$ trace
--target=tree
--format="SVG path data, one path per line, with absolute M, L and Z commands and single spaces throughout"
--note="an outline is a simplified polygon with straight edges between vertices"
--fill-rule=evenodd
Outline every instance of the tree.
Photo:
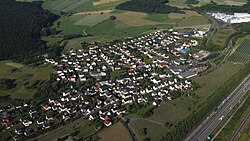
M 170 6 L 165 4 L 169 1 L 167 0 L 129 0 L 131 1 L 127 1 L 123 3 L 122 3 L 116 7 L 117 9 L 126 10 L 141 12 L 152 13 L 163 13 L 167 14 L 173 12 L 181 12 L 179 8 Z
M 113 15 L 111 15 L 110 18 L 110 20 L 115 20 L 117 18 Z
M 48 11 L 43 9 L 41 6 L 42 3 L 40 2 L 25 3 L 17 2 L 14 0 L 0 0 L 0 28 L 1 26 L 0 35 L 0 60 L 9 59 L 15 59 L 19 61 L 25 62 L 29 62 L 34 61 L 36 56 L 43 54 L 46 49 L 46 42 L 41 40 L 41 33 L 47 35 L 49 31 L 48 27 L 52 25 L 53 22 L 60 17 L 54 14 L 53 14 Z

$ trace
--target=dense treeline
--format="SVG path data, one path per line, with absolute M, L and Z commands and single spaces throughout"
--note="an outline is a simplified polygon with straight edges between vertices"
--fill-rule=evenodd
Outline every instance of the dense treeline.
M 17 80 L 11 79 L 6 79 L 0 78 L 0 90 L 6 90 L 11 89 L 15 87 L 16 87 L 16 82 L 15 81 Z
M 213 95 L 208 98 L 204 105 L 200 106 L 200 108 L 196 111 L 194 112 L 185 119 L 181 121 L 177 124 L 175 128 L 166 134 L 162 139 L 162 141 L 166 141 L 164 140 L 171 141 L 179 141 L 184 139 L 190 131 L 191 131 L 196 127 L 197 127 L 199 123 L 207 117 L 209 113 L 211 113 L 233 90 L 249 73 L 250 71 L 250 63 L 247 63 L 247 64 L 227 82 L 221 87 L 217 89 L 217 90 Z
M 190 4 L 188 5 L 193 4 L 199 4 L 199 1 L 197 0 L 187 0 L 186 3 L 186 4 Z
M 212 2 L 209 3 L 209 4 L 199 7 L 197 7 L 197 9 L 202 11 L 209 12 L 216 12 L 231 13 L 235 13 L 239 12 L 243 13 L 247 12 L 245 13 L 250 13 L 250 3 L 248 0 L 247 4 L 240 6 L 230 5 L 226 5 L 218 4 L 212 1 Z
M 132 1 L 127 1 L 121 4 L 116 7 L 117 9 L 133 11 L 141 12 L 152 13 L 165 13 L 167 14 L 173 12 L 180 12 L 179 9 L 180 8 L 170 6 L 165 4 L 169 1 L 167 0 L 130 0 Z
M 43 9 L 40 2 L 27 3 L 23 2 L 16 2 L 13 0 L 1 0 L 0 3 L 0 40 L 0 60 L 21 58 L 21 61 L 28 61 L 31 56 L 39 55 L 46 49 L 45 42 L 40 39 L 42 29 L 51 26 L 54 21 L 59 17 Z

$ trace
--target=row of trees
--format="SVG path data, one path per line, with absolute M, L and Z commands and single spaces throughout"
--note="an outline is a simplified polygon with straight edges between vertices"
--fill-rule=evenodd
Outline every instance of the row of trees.
M 16 87 L 16 82 L 15 81 L 17 80 L 12 79 L 8 79 L 0 78 L 0 90 L 6 90 L 11 89 Z
M 17 2 L 14 0 L 0 0 L 0 28 L 1 26 L 0 35 L 0 60 L 8 59 L 12 59 L 19 58 L 23 63 L 25 59 L 27 62 L 31 56 L 38 56 L 46 49 L 45 42 L 40 39 L 41 35 L 42 28 L 51 26 L 54 21 L 58 19 L 58 16 L 47 11 L 42 8 L 40 2 L 26 3 L 21 2 Z
M 132 1 L 127 1 L 121 4 L 116 7 L 117 9 L 133 11 L 141 12 L 152 13 L 165 13 L 167 14 L 173 12 L 180 12 L 180 9 L 176 7 L 173 7 L 165 4 L 169 1 L 167 0 L 130 0 Z
M 232 92 L 235 87 L 249 74 L 250 70 L 250 63 L 248 63 L 237 73 L 227 82 L 221 87 L 211 96 L 208 98 L 204 105 L 200 106 L 200 108 L 195 112 L 194 112 L 185 119 L 181 121 L 177 124 L 175 128 L 166 134 L 162 139 L 162 141 L 168 140 L 169 141 L 179 141 L 184 139 L 188 133 L 198 126 L 199 123 L 206 118 L 208 114 L 212 112 L 221 102 L 222 100 L 226 98 L 228 94 Z
M 250 4 L 248 0 L 247 4 L 245 4 L 241 6 L 230 5 L 226 5 L 218 4 L 212 1 L 208 4 L 200 7 L 197 7 L 197 9 L 202 11 L 209 12 L 213 11 L 216 12 L 231 13 L 241 13 L 239 12 L 243 13 L 241 12 L 246 13 L 244 12 L 249 13 L 250 13 Z

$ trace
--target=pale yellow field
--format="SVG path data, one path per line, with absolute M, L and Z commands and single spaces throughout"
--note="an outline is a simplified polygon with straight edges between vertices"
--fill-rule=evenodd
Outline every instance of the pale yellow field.
M 98 134 L 99 137 L 101 138 L 100 141 L 132 141 L 131 137 L 128 131 L 124 125 L 120 122 L 116 124 L 106 129 L 105 129 Z
M 80 12 L 73 14 L 76 15 L 89 15 L 102 14 L 109 13 L 113 11 L 114 10 L 101 10 L 97 11 L 85 12 Z
M 194 11 L 184 10 L 185 14 L 176 13 L 172 13 L 168 14 L 168 17 L 171 18 L 184 18 L 185 17 L 186 18 L 194 16 L 201 16 L 201 15 Z
M 119 1 L 121 0 L 101 0 L 97 2 L 93 2 L 94 7 L 95 6 L 104 4 L 114 2 Z
M 159 24 L 163 24 L 162 22 L 158 22 L 152 21 L 145 19 L 144 18 L 148 16 L 148 14 L 139 12 L 130 12 L 130 11 L 125 13 L 117 15 L 116 14 L 117 20 L 116 18 L 116 23 L 117 27 L 122 27 L 137 26 L 154 25 Z

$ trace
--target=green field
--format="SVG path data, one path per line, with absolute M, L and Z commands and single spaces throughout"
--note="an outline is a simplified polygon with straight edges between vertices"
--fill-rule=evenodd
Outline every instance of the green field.
M 49 141 L 56 140 L 58 138 L 64 137 L 68 135 L 73 132 L 74 132 L 74 129 L 70 127 L 66 127 L 68 128 L 64 128 L 63 130 L 58 130 L 57 132 L 57 130 L 49 132 L 47 132 L 49 133 L 45 136 L 42 135 L 28 141 L 32 141 L 37 139 L 37 141 Z
M 248 124 L 245 129 L 241 135 L 239 139 L 239 141 L 249 141 L 250 135 L 250 124 Z
M 80 131 L 79 132 L 78 136 L 79 138 L 83 138 L 83 139 L 89 136 L 93 133 L 95 132 L 95 130 L 96 126 L 90 121 L 86 119 L 86 120 L 81 121 L 76 127 L 76 130 Z
M 169 19 L 166 14 L 152 13 L 148 15 L 145 19 L 152 21 L 161 22 L 167 22 Z
M 43 5 L 44 8 L 49 10 L 55 13 L 60 14 L 60 12 L 73 13 L 75 13 L 85 11 L 93 11 L 102 10 L 111 9 L 115 9 L 116 6 L 121 3 L 125 2 L 127 0 L 120 0 L 113 2 L 108 2 L 103 4 L 97 5 L 93 5 L 93 2 L 97 2 L 100 0 L 63 0 L 65 1 L 59 0 L 46 0 Z
M 133 119 L 131 123 L 132 128 L 133 128 L 136 133 L 136 135 L 139 139 L 140 141 L 147 137 L 151 138 L 152 141 L 159 141 L 164 134 L 168 131 L 165 127 L 163 123 L 163 125 L 158 123 L 155 123 L 149 120 L 141 118 L 136 118 L 138 119 Z M 143 128 L 147 128 L 147 134 L 145 135 L 142 134 L 141 131 Z
M 198 4 L 193 6 L 200 6 L 210 3 L 212 1 L 213 1 L 219 4 L 230 5 L 235 5 L 240 6 L 246 4 L 247 0 L 198 0 L 201 2 Z
M 210 27 L 210 24 L 208 20 L 194 11 L 185 10 L 186 14 L 172 13 L 168 15 L 166 14 L 155 14 L 157 13 L 149 14 L 137 12 L 134 13 L 122 10 L 115 10 L 114 7 L 127 0 L 119 0 L 114 2 L 110 2 L 94 6 L 92 2 L 98 2 L 98 0 L 89 0 L 91 1 L 83 0 L 86 1 L 82 3 L 78 2 L 81 0 L 75 0 L 71 1 L 67 0 L 63 2 L 58 0 L 48 0 L 42 5 L 46 8 L 54 12 L 56 11 L 59 15 L 59 11 L 69 11 L 73 14 L 67 15 L 63 15 L 54 25 L 54 27 L 64 31 L 60 34 L 66 35 L 77 34 L 82 34 L 84 30 L 88 34 L 94 36 L 85 37 L 80 39 L 76 39 L 77 41 L 96 42 L 108 42 L 116 40 L 120 40 L 125 38 L 138 36 L 155 30 L 160 30 L 175 27 L 179 28 L 194 27 L 201 28 L 206 27 Z M 109 19 L 112 14 L 118 18 L 113 21 Z M 103 10 L 108 13 L 100 14 L 99 10 Z M 48 39 L 51 42 L 55 42 L 58 40 Z M 77 8 L 72 9 L 72 7 L 76 7 L 74 3 L 78 4 Z M 72 42 L 75 42 L 74 38 Z M 71 46 L 69 47 L 66 48 L 72 48 Z
M 42 37 L 42 40 L 47 41 L 49 43 L 55 43 L 62 40 L 64 38 L 60 37 Z
M 75 9 L 76 9 L 80 6 L 85 4 L 89 2 L 91 0 L 63 0 L 65 1 L 57 0 L 46 0 L 43 5 L 44 8 L 56 13 L 59 13 L 61 11 L 66 12 L 70 12 Z
M 0 90 L 0 96 L 4 96 L 9 95 L 13 98 L 22 99 L 29 99 L 33 97 L 34 92 L 33 90 L 29 90 L 24 87 L 24 84 L 28 84 L 28 85 L 40 80 L 47 81 L 45 80 L 49 80 L 50 76 L 51 72 L 52 74 L 52 69 L 50 66 L 42 65 L 35 68 L 33 68 L 23 65 L 24 64 L 15 63 L 11 61 L 1 61 L 0 64 L 0 78 L 15 79 L 16 79 L 17 85 L 15 88 L 8 90 Z
M 185 2 L 187 1 L 185 0 L 169 0 L 169 1 L 168 5 L 177 7 L 182 8 L 188 8 L 188 7 Z
M 88 15 L 76 21 L 74 24 L 75 25 L 91 26 L 93 26 L 110 18 L 111 15 L 109 14 L 97 14 L 93 15 Z
M 250 41 L 249 39 L 245 39 L 241 44 L 228 59 L 230 61 L 242 63 L 249 61 L 250 57 Z
M 225 82 L 234 74 L 242 68 L 244 66 L 241 64 L 235 64 L 231 62 L 227 62 L 221 65 L 221 66 L 210 73 L 209 73 L 206 75 L 199 77 L 194 78 L 193 81 L 194 81 L 202 87 L 195 91 L 196 94 L 200 96 L 201 100 L 202 101 L 209 97 L 212 93 L 213 93 Z
M 211 43 L 214 45 L 219 46 L 222 50 L 226 45 L 227 41 L 230 36 L 231 35 L 236 32 L 234 29 L 230 28 L 223 28 L 225 29 L 220 29 L 217 31 L 216 31 L 211 40 Z

